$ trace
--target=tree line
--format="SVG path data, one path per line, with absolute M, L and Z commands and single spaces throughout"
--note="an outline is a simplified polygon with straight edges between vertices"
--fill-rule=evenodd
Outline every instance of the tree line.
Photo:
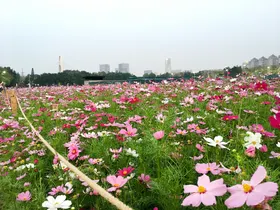
M 35 74 L 33 67 L 31 70 L 31 74 L 29 74 L 23 78 L 15 71 L 9 67 L 0 67 L 0 82 L 4 82 L 6 86 L 40 86 L 63 85 L 84 85 L 84 77 L 93 76 L 104 76 L 103 80 L 127 80 L 133 78 L 138 78 L 134 75 L 129 73 L 112 72 L 104 73 L 106 72 L 90 73 L 86 71 L 72 70 L 66 70 L 62 72 L 58 73 L 51 73 Z M 169 78 L 173 77 L 180 78 L 189 79 L 193 78 L 194 79 L 202 77 L 221 77 L 226 76 L 235 77 L 242 72 L 242 67 L 238 66 L 231 67 L 233 68 L 228 67 L 222 70 L 216 71 L 200 71 L 196 73 L 193 73 L 189 71 L 180 72 L 175 74 L 165 73 L 157 75 L 153 73 L 143 75 L 144 78 Z

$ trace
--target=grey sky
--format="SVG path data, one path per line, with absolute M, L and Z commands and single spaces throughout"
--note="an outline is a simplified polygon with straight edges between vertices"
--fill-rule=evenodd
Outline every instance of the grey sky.
M 119 63 L 126 62 L 130 64 L 131 72 L 137 75 L 142 75 L 144 70 L 149 69 L 159 73 L 164 71 L 164 60 L 169 56 L 172 60 L 172 69 L 191 69 L 195 70 L 223 68 L 227 66 L 240 65 L 244 61 L 255 57 L 268 56 L 272 54 L 280 55 L 280 0 L 274 0 L 144 0 L 138 1 L 131 0 L 0 0 L 0 66 L 10 66 L 19 72 L 23 69 L 25 74 L 30 73 L 32 66 L 36 73 L 51 72 L 58 72 L 58 56 L 62 55 L 66 69 L 83 69 L 90 72 L 98 71 L 99 64 L 108 63 L 113 71 Z

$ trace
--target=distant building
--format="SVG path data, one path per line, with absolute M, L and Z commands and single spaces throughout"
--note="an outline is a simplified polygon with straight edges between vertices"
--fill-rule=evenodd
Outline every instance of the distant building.
M 122 63 L 120 64 L 119 65 L 118 72 L 123 73 L 129 73 L 129 64 L 127 63 Z
M 261 67 L 266 67 L 268 64 L 268 59 L 263 56 L 259 59 L 258 64 L 258 66 Z
M 178 70 L 171 70 L 171 73 L 174 74 L 181 73 L 183 71 L 180 69 L 176 69 Z
M 151 70 L 146 70 L 145 69 L 144 74 L 150 74 L 154 72 Z
M 273 55 L 271 55 L 268 59 L 267 63 L 269 67 L 270 66 L 275 66 L 279 65 L 279 61 L 277 56 Z
M 165 73 L 171 73 L 172 68 L 171 67 L 171 58 L 167 58 L 165 61 Z
M 103 72 L 108 73 L 110 72 L 110 65 L 108 64 L 100 64 L 99 67 L 99 72 Z
M 119 69 L 117 68 L 115 68 L 115 72 L 118 73 L 119 71 Z
M 251 60 L 250 60 L 247 66 L 247 67 L 251 69 L 251 68 L 255 68 L 258 67 L 259 63 L 258 59 L 254 58 Z

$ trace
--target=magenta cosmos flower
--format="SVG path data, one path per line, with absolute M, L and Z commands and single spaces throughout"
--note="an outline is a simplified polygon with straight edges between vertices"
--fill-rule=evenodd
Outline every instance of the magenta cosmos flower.
M 250 181 L 242 181 L 242 185 L 236 185 L 229 188 L 228 187 L 228 191 L 232 194 L 231 195 L 225 202 L 225 205 L 229 208 L 237 208 L 243 206 L 245 203 L 249 206 L 255 206 L 263 202 L 267 197 L 271 197 L 275 196 L 278 190 L 278 186 L 277 184 L 273 182 L 269 182 L 261 183 L 265 178 L 267 174 L 266 170 L 263 166 L 259 166 L 256 171 L 252 176 Z
M 220 170 L 219 165 L 218 165 L 215 163 L 201 163 L 203 164 L 197 163 L 195 167 L 195 170 L 199 173 L 203 174 L 207 174 L 209 171 L 214 175 L 216 175 L 220 173 Z
M 280 112 L 276 114 L 277 115 L 271 116 L 269 118 L 270 124 L 273 128 L 280 129 Z
M 216 196 L 222 196 L 227 192 L 227 188 L 225 184 L 224 185 L 223 180 L 222 178 L 211 182 L 208 176 L 204 174 L 198 178 L 197 186 L 193 185 L 184 185 L 184 193 L 191 193 L 190 195 L 183 200 L 182 205 L 184 206 L 188 206 L 192 205 L 193 207 L 197 207 L 202 203 L 206 206 L 210 206 L 216 204 Z
M 121 176 L 115 177 L 117 176 L 111 175 L 106 178 L 107 182 L 111 184 L 113 186 L 106 191 L 110 191 L 109 192 L 115 191 L 120 188 L 124 185 L 125 185 L 128 180 L 129 179 L 124 178 Z

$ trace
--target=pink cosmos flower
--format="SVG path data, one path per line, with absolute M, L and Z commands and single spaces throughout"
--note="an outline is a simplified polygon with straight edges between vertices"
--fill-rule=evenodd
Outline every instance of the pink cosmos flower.
M 107 182 L 111 184 L 114 187 L 108 188 L 110 189 L 106 190 L 110 192 L 115 191 L 120 188 L 124 185 L 125 185 L 128 180 L 127 178 L 123 178 L 122 176 L 115 177 L 117 176 L 111 175 L 109 177 L 108 175 L 106 179 L 107 181 Z
M 159 140 L 163 138 L 164 136 L 164 131 L 158 131 L 153 134 L 153 135 L 155 139 Z
M 145 185 L 149 188 L 151 188 L 149 184 L 151 181 L 151 179 L 149 175 L 141 174 L 138 178 L 138 180 L 142 183 L 147 184 Z
M 28 191 L 24 192 L 23 192 L 19 194 L 18 195 L 16 200 L 19 201 L 30 201 L 32 196 L 31 197 L 31 193 Z
M 227 188 L 225 184 L 224 185 L 223 180 L 222 178 L 211 182 L 208 176 L 204 174 L 198 178 L 197 186 L 193 185 L 184 185 L 184 193 L 190 193 L 190 195 L 183 200 L 182 205 L 185 206 L 190 206 L 197 207 L 202 203 L 206 206 L 210 206 L 216 204 L 216 196 L 222 196 L 227 192 Z
M 247 148 L 245 152 L 246 155 L 250 157 L 255 157 L 255 153 L 256 149 L 254 146 L 251 146 Z
M 278 186 L 276 183 L 272 182 L 261 183 L 265 178 L 267 174 L 266 170 L 263 166 L 259 166 L 253 175 L 250 181 L 242 181 L 242 185 L 238 184 L 227 189 L 231 194 L 231 196 L 225 201 L 225 205 L 229 208 L 237 208 L 243 206 L 246 201 L 247 206 L 255 206 L 261 203 L 265 200 L 266 197 L 271 197 L 275 196 L 278 190 Z
M 135 168 L 134 168 L 130 166 L 126 168 L 124 168 L 118 171 L 117 175 L 120 176 L 124 177 L 127 176 L 133 172 Z
M 262 145 L 262 147 L 260 149 L 261 152 L 267 152 L 268 150 L 267 146 L 266 145 Z
M 125 136 L 129 137 L 133 137 L 137 135 L 136 132 L 137 134 L 137 129 L 135 128 L 131 128 L 133 127 L 129 124 L 126 125 L 126 131 L 125 129 L 121 129 L 119 132 L 119 134 L 125 135 Z
M 280 160 L 280 153 L 277 153 L 273 151 L 271 151 L 271 156 L 268 158 L 279 158 Z
M 201 152 L 205 152 L 204 147 L 202 145 L 198 144 L 196 144 L 196 148 Z
M 176 134 L 181 135 L 186 135 L 187 133 L 187 131 L 185 130 L 177 129 Z
M 24 178 L 26 175 L 26 173 L 16 178 L 16 180 L 20 180 Z
M 204 157 L 203 154 L 198 155 L 200 156 L 189 157 L 193 160 L 196 161 L 200 160 Z
M 79 152 L 80 154 L 81 150 L 80 151 L 78 145 L 72 144 L 74 145 L 72 145 L 69 147 L 68 148 L 69 152 L 68 150 L 68 157 L 71 161 L 72 160 L 76 159 L 79 155 Z
M 220 173 L 219 164 L 218 166 L 215 162 L 213 163 L 201 163 L 203 164 L 198 163 L 196 164 L 195 169 L 198 173 L 205 174 L 206 174 L 210 171 L 213 175 L 216 175 Z

